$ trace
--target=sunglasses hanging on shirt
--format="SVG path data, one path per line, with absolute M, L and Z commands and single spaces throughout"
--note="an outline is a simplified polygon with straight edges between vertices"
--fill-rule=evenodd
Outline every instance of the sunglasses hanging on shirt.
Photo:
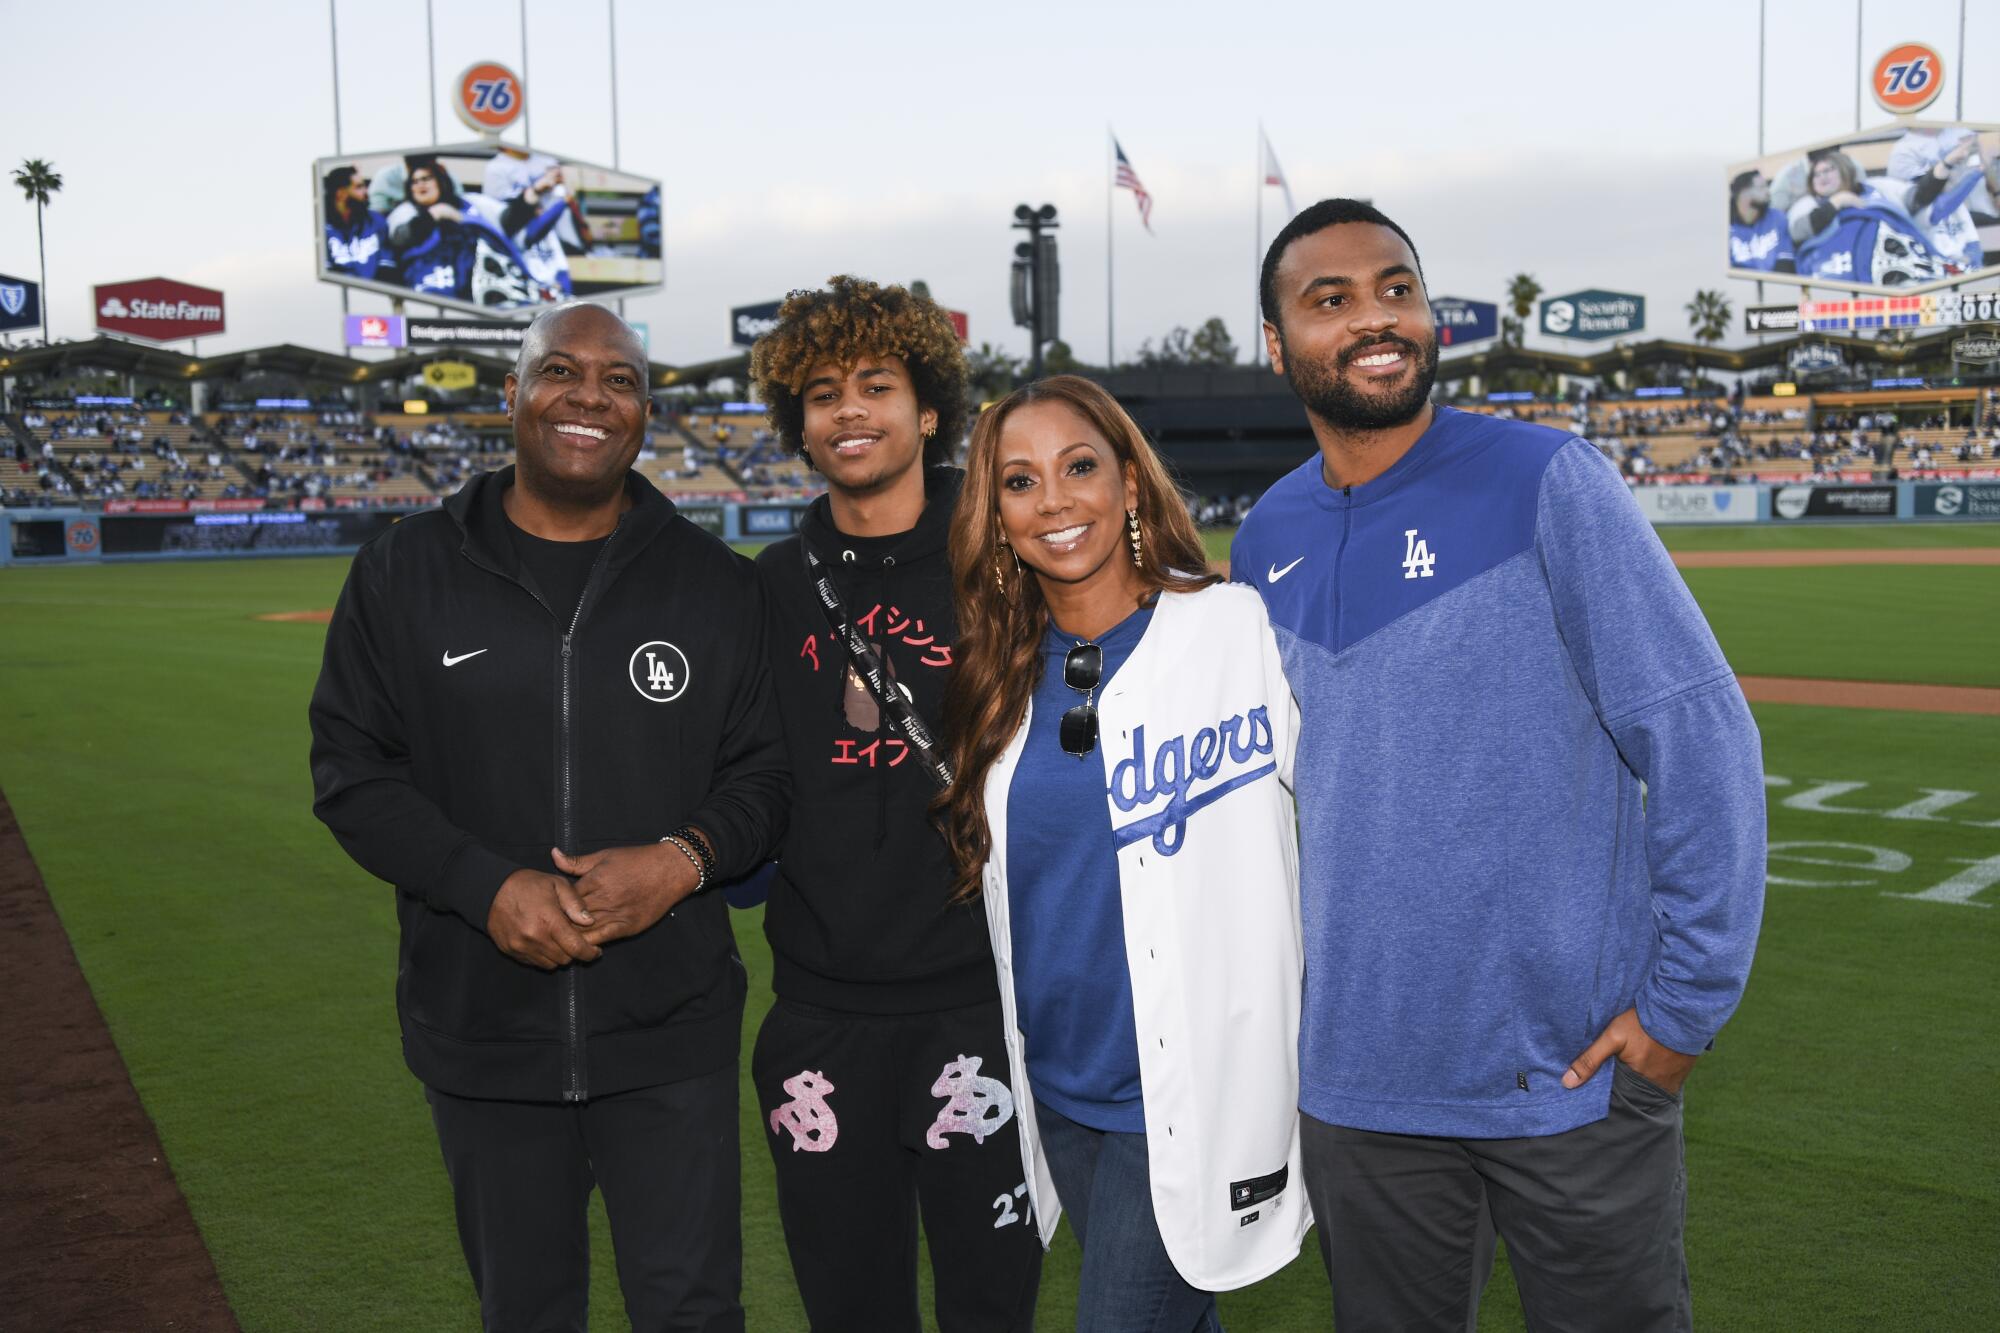
M 1098 718 L 1094 703 L 1094 692 L 1101 681 L 1103 670 L 1103 651 L 1100 645 L 1080 642 L 1066 653 L 1063 665 L 1063 680 L 1068 687 L 1085 695 L 1084 702 L 1068 709 L 1061 718 L 1059 737 L 1062 751 L 1080 758 L 1092 752 L 1098 741 Z

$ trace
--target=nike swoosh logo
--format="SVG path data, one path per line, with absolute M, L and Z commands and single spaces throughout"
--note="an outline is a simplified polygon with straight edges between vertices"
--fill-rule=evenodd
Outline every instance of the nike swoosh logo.
M 1275 564 L 1270 566 L 1268 574 L 1268 582 L 1274 583 L 1280 580 L 1306 558 L 1302 556 L 1279 569 Z
M 451 667 L 487 651 L 487 649 L 481 649 L 454 657 L 448 650 L 444 653 L 442 661 L 445 667 Z

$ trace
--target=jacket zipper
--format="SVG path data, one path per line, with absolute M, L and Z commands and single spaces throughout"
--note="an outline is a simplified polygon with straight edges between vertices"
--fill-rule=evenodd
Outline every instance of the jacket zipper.
M 566 854 L 573 856 L 578 853 L 575 831 L 573 793 L 574 747 L 571 700 L 574 669 L 573 640 L 590 593 L 595 584 L 612 541 L 607 539 L 593 564 L 568 627 L 561 639 L 559 677 L 559 727 L 558 824 L 561 844 Z M 561 969 L 561 980 L 566 1068 L 565 1101 L 581 1102 L 587 1099 L 588 1089 L 581 1025 L 581 1004 L 579 970 L 573 962 Z
M 1334 651 L 1339 653 L 1345 646 L 1343 627 L 1344 619 L 1344 598 L 1342 594 L 1342 569 L 1345 551 L 1352 525 L 1352 485 L 1342 487 L 1342 495 L 1345 501 L 1343 509 L 1343 527 L 1336 553 L 1334 575 L 1334 600 L 1335 620 Z

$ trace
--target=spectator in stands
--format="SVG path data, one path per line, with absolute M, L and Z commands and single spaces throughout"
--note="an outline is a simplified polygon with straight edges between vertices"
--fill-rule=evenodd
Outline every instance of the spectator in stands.
M 1796 269 L 1792 238 L 1784 216 L 1772 208 L 1770 183 L 1760 170 L 1742 172 L 1731 181 L 1729 192 L 1729 259 L 1732 268 L 1770 272 L 1791 273 Z
M 530 275 L 546 289 L 569 295 L 573 289 L 566 248 L 580 253 L 586 248 L 568 204 L 569 196 L 560 161 L 552 156 L 503 143 L 487 165 L 480 194 L 503 204 L 525 197 L 535 201 L 549 199 L 561 205 L 553 226 L 540 232 L 539 239 L 531 243 L 521 240 L 519 245 Z
M 498 308 L 522 306 L 559 298 L 567 293 L 537 281 L 520 246 L 538 246 L 564 212 L 565 198 L 532 189 L 505 204 L 480 194 L 464 195 L 436 155 L 418 155 L 406 160 L 406 197 L 388 216 L 389 233 L 405 281 L 413 290 Z
M 1794 202 L 1788 215 L 1797 258 L 1797 271 L 1803 275 L 1848 278 L 1885 287 L 1933 281 L 1948 276 L 1944 265 L 1926 239 L 1924 232 L 1899 201 L 1866 177 L 1854 159 L 1836 148 L 1812 152 L 1807 159 L 1808 192 Z
M 2000 212 L 2000 159 L 1982 161 L 1980 140 L 1971 128 L 1956 125 L 1933 129 L 1909 129 L 1890 151 L 1886 175 L 1907 185 L 1906 207 L 1917 222 L 1928 228 L 1927 239 L 1951 273 L 1964 273 L 1983 266 L 1985 259 L 1979 231 L 1980 220 L 1994 221 Z

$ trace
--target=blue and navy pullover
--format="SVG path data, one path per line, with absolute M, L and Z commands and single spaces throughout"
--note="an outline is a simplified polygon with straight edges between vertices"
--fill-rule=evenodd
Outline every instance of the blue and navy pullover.
M 1317 454 L 1272 487 L 1247 518 L 1232 548 L 1232 574 L 1263 594 L 1303 718 L 1296 769 L 1307 968 L 1301 1038 L 1301 1109 L 1323 1122 L 1381 1132 L 1478 1137 L 1547 1136 L 1604 1117 L 1609 1073 L 1566 1091 L 1560 1075 L 1616 1015 L 1633 1006 L 1653 1039 L 1688 1054 L 1703 1051 L 1735 1008 L 1747 977 L 1761 914 L 1765 867 L 1764 795 L 1758 735 L 1740 690 L 1697 606 L 1612 465 L 1588 442 L 1552 429 L 1438 408 L 1432 426 L 1387 472 L 1362 486 L 1330 488 Z

